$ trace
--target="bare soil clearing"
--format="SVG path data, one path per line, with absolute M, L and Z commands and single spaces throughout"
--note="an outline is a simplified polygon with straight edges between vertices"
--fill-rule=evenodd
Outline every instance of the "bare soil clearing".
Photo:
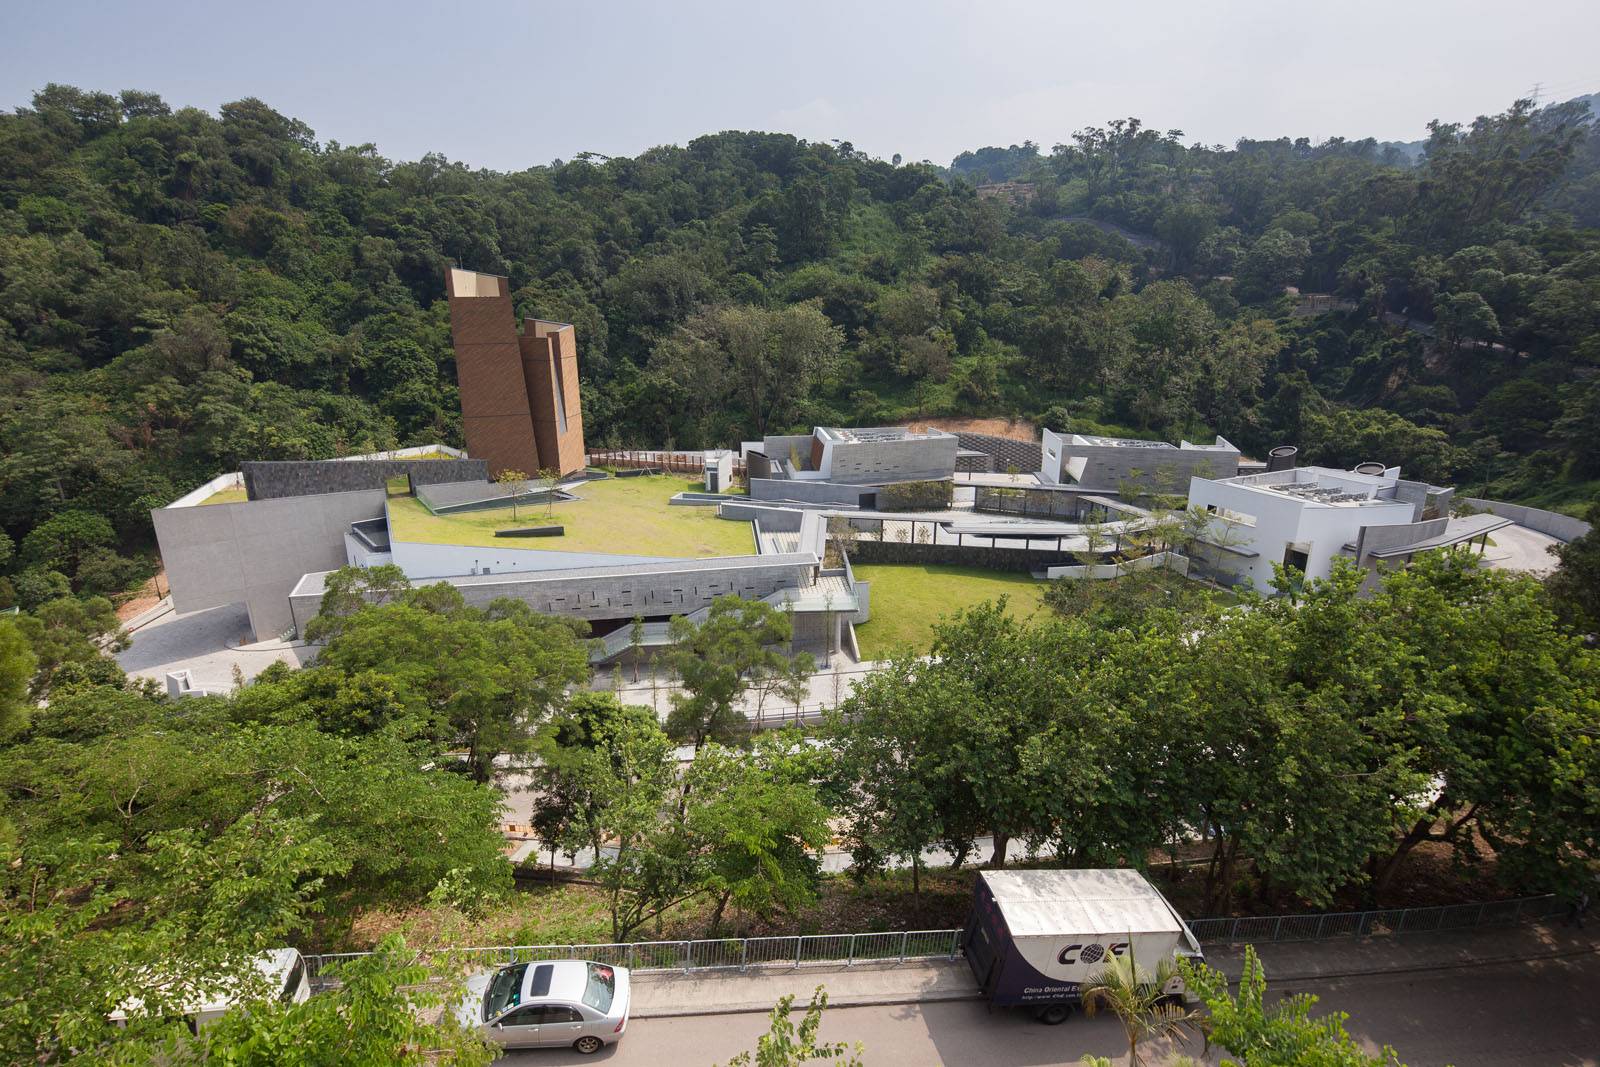
M 909 427 L 915 433 L 933 429 L 951 433 L 976 433 L 1034 443 L 1040 440 L 1039 429 L 1028 420 L 1003 418 L 941 417 L 915 421 Z
M 121 621 L 126 622 L 159 603 L 164 594 L 158 594 L 158 590 L 168 589 L 164 568 L 159 568 L 154 576 L 145 582 L 134 592 L 120 595 L 115 604 L 115 613 Z

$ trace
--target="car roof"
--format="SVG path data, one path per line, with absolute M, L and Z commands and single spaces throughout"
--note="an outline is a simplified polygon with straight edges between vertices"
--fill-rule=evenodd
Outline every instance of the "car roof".
M 522 1003 L 541 1002 L 545 1000 L 576 1001 L 580 999 L 588 980 L 588 961 L 565 960 L 539 962 L 530 964 L 524 978 Z M 542 968 L 550 968 L 548 991 L 537 995 L 532 993 Z

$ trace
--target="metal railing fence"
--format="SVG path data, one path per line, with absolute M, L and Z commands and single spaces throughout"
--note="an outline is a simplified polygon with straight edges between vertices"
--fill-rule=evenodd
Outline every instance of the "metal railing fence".
M 1561 903 L 1554 894 L 1510 900 L 1412 908 L 1386 909 L 1357 912 L 1189 920 L 1188 926 L 1202 945 L 1232 945 L 1315 940 L 1460 929 L 1550 917 L 1561 909 Z
M 497 966 L 518 962 L 581 959 L 621 966 L 642 973 L 658 972 L 724 970 L 774 966 L 851 965 L 857 962 L 905 962 L 909 960 L 952 959 L 958 955 L 960 930 L 890 932 L 581 945 L 500 946 L 451 949 L 436 953 L 441 958 L 459 960 L 470 965 Z M 305 956 L 314 977 L 330 965 L 368 955 L 362 952 Z
M 747 969 L 751 967 L 837 965 L 956 958 L 960 952 L 960 929 L 605 944 L 500 946 L 451 949 L 436 955 L 479 966 L 496 966 L 516 962 L 581 959 L 626 967 L 642 973 Z M 1189 920 L 1188 926 L 1201 945 L 1220 946 L 1318 940 L 1462 929 L 1547 918 L 1559 913 L 1563 905 L 1555 895 L 1490 902 L 1353 912 Z M 368 955 L 361 952 L 306 957 L 314 977 L 331 964 Z

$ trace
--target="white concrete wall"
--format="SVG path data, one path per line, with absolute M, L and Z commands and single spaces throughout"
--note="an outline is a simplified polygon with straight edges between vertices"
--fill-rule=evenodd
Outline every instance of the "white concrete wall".
M 1306 578 L 1323 580 L 1330 575 L 1333 558 L 1341 554 L 1345 543 L 1356 543 L 1362 527 L 1410 524 L 1414 512 L 1411 504 L 1399 501 L 1345 506 L 1316 504 L 1290 496 L 1195 477 L 1190 483 L 1189 508 L 1225 510 L 1246 521 L 1229 523 L 1218 518 L 1211 521 L 1211 540 L 1231 548 L 1258 553 L 1250 558 L 1221 553 L 1220 568 L 1247 575 L 1256 589 L 1263 592 L 1274 592 L 1273 563 L 1282 563 L 1291 544 L 1300 544 L 1307 553 Z
M 1063 436 L 1047 428 L 1042 430 L 1042 440 L 1041 444 L 1042 460 L 1039 476 L 1042 481 L 1051 484 L 1060 484 L 1062 480 L 1061 475 L 1062 456 L 1064 445 Z

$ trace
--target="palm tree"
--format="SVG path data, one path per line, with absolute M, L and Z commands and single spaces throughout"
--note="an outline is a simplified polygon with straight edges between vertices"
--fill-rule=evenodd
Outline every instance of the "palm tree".
M 1130 1055 L 1129 1067 L 1140 1067 L 1139 1044 L 1149 1039 L 1172 1038 L 1184 1045 L 1189 1040 L 1186 1031 L 1200 1017 L 1169 1000 L 1163 989 L 1179 974 L 1172 959 L 1163 959 L 1152 974 L 1135 961 L 1130 936 L 1128 955 L 1109 958 L 1103 967 L 1088 976 L 1078 991 L 1086 1015 L 1092 1017 L 1104 1008 L 1116 1015 L 1123 1026 L 1128 1040 Z

